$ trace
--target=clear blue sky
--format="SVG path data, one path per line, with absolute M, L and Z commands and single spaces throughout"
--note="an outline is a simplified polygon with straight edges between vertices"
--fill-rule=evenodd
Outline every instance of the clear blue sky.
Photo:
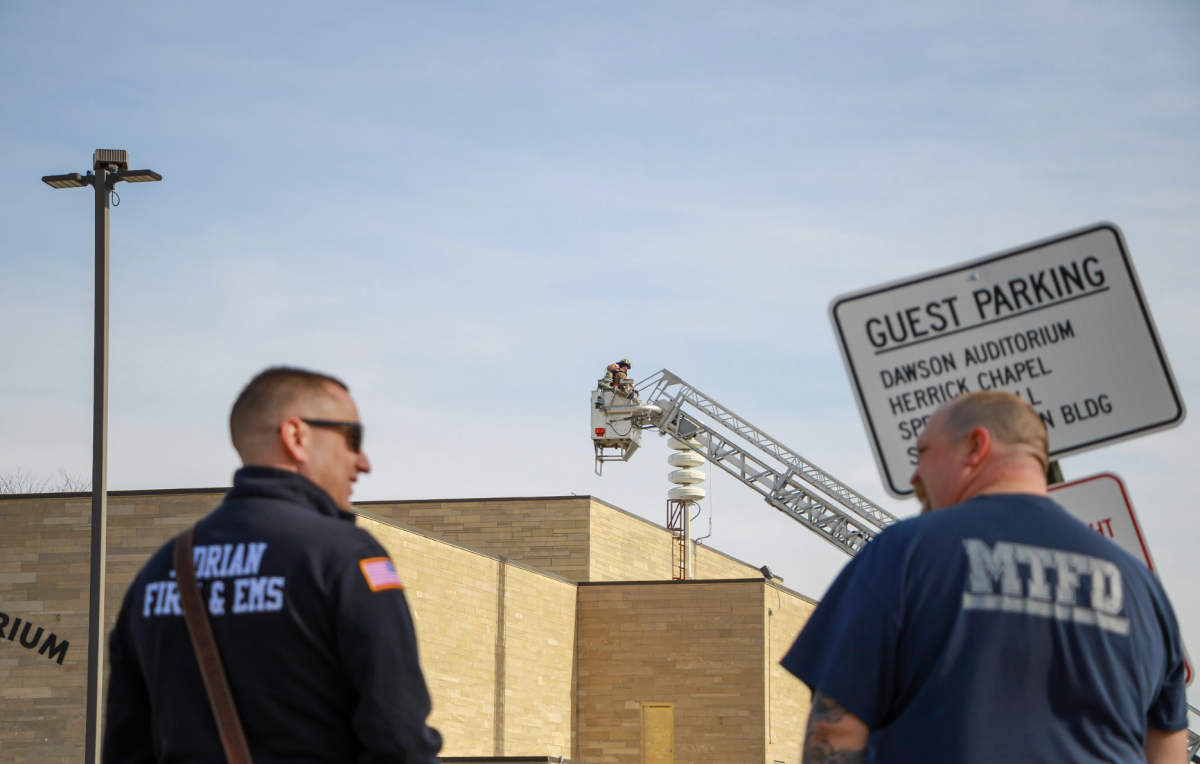
M 226 485 L 237 463 L 223 424 L 238 387 L 263 366 L 283 362 L 325 369 L 347 378 L 360 402 L 376 471 L 360 483 L 359 499 L 590 493 L 662 523 L 667 449 L 654 437 L 633 462 L 592 475 L 587 395 L 606 363 L 628 355 L 639 378 L 666 366 L 900 515 L 916 509 L 884 495 L 825 314 L 833 295 L 993 252 L 1104 219 L 1122 225 L 1186 401 L 1200 406 L 1200 257 L 1200 4 L 1177 2 L 854 3 L 406 3 L 4 4 L 0 9 L 0 153 L 0 220 L 5 231 L 0 276 L 0 470 L 88 472 L 90 452 L 92 225 L 89 191 L 50 191 L 39 176 L 87 169 L 93 148 L 123 148 L 164 182 L 123 188 L 113 218 L 110 487 L 131 489 Z M 1200 655 L 1200 575 L 1193 553 L 1200 530 L 1194 499 L 1200 429 L 1194 418 L 1178 429 L 1063 461 L 1068 478 L 1111 469 L 1125 477 L 1193 649 Z M 722 475 L 712 480 L 713 546 L 782 573 L 791 587 L 818 597 L 846 558 Z

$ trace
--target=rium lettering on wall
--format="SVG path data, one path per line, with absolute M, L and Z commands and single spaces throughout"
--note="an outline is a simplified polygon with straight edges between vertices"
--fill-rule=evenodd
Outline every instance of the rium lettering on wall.
M 4 612 L 0 612 L 0 641 L 17 642 L 22 646 L 62 665 L 69 647 L 69 641 L 61 640 L 56 634 L 47 632 L 45 628 Z
M 1057 458 L 1181 424 L 1186 411 L 1119 227 L 1106 222 L 959 265 L 836 297 L 830 305 L 830 317 L 886 489 L 897 498 L 912 495 L 908 480 L 916 463 L 916 440 L 932 414 L 942 404 L 968 392 L 995 388 L 1024 397 L 1038 411 L 1050 434 L 1051 457 Z

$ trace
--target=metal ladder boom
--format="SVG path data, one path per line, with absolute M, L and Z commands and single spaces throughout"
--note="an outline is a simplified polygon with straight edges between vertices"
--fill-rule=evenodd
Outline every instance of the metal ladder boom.
M 1200 735 L 1191 729 L 1187 730 L 1187 744 L 1188 762 L 1200 762 Z M 1200 710 L 1188 704 L 1188 710 L 1192 715 L 1200 716 Z
M 682 404 L 687 403 L 694 407 L 781 463 L 789 474 L 793 474 L 831 497 L 843 506 L 879 529 L 897 522 L 896 517 L 807 460 L 794 451 L 700 391 L 670 371 L 663 369 L 642 383 L 639 388 L 646 403 L 659 405 L 664 411 L 663 421 L 682 411 Z
M 790 468 L 781 471 L 755 456 L 728 437 L 723 436 L 703 423 L 679 413 L 678 408 L 662 406 L 663 412 L 653 425 L 663 433 L 685 442 L 693 441 L 700 446 L 694 449 L 711 463 L 761 494 L 768 503 L 811 530 L 846 554 L 853 556 L 877 534 L 878 530 L 835 505 L 822 499 L 800 482 L 800 473 Z

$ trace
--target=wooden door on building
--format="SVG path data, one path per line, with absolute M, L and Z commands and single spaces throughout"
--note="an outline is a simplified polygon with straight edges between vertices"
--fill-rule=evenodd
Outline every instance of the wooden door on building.
M 673 703 L 641 703 L 641 732 L 642 764 L 674 764 L 674 730 Z

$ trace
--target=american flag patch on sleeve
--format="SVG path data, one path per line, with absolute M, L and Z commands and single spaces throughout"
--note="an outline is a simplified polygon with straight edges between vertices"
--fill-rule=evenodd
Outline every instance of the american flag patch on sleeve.
M 360 560 L 360 568 L 368 585 L 372 592 L 390 589 L 404 589 L 404 585 L 390 559 L 385 556 Z

